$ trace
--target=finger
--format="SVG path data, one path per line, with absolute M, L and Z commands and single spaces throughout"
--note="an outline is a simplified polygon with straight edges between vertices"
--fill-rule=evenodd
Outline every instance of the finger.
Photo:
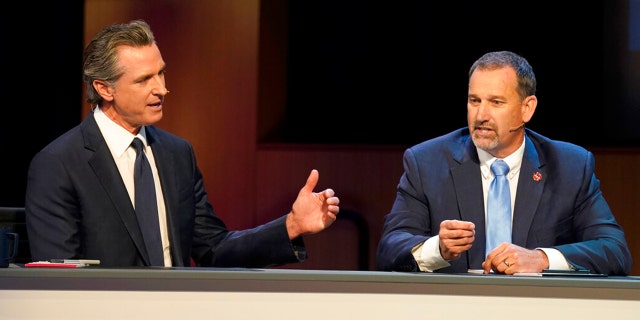
M 305 191 L 311 193 L 315 188 L 319 179 L 319 173 L 316 169 L 312 169 L 308 177 L 304 186 L 301 191 Z
M 468 230 L 473 230 L 475 229 L 475 225 L 471 222 L 458 220 L 446 220 L 441 223 L 441 228 L 451 229 Z
M 334 197 L 335 193 L 333 189 L 329 188 L 326 188 L 323 193 L 328 203 L 333 204 L 337 204 L 339 203 L 339 199 L 336 197 Z
M 451 240 L 459 239 L 463 239 L 464 241 L 468 241 L 468 239 L 474 239 L 475 235 L 474 231 L 472 230 L 454 229 L 451 229 L 447 230 L 441 230 L 439 234 L 440 234 L 441 238 L 446 239 L 453 239 Z
M 492 268 L 491 264 L 489 260 L 485 260 L 482 264 L 482 269 L 483 269 L 485 274 L 489 274 Z

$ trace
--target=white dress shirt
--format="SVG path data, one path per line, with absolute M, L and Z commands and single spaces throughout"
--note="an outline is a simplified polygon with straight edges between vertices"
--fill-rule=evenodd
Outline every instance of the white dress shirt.
M 133 135 L 125 129 L 113 121 L 104 114 L 99 107 L 94 107 L 94 117 L 101 132 L 112 155 L 131 200 L 132 205 L 135 207 L 134 171 L 133 171 L 136 155 L 135 149 L 131 147 L 131 143 L 135 137 L 141 138 L 145 146 L 145 152 L 151 167 L 153 175 L 155 187 L 158 209 L 160 230 L 162 242 L 165 266 L 171 266 L 170 247 L 167 230 L 166 210 L 162 191 L 153 153 L 151 148 L 147 143 L 145 126 L 142 127 L 137 136 Z

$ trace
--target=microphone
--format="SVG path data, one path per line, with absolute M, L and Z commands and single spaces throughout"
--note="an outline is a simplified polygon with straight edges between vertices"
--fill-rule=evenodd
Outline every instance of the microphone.
M 525 122 L 522 122 L 521 124 L 515 127 L 510 128 L 509 132 L 514 132 L 518 130 L 525 125 Z

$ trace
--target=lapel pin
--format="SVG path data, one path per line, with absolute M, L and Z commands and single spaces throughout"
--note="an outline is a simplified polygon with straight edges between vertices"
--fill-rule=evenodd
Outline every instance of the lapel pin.
M 534 181 L 539 182 L 542 178 L 542 174 L 539 172 L 535 172 L 532 177 Z

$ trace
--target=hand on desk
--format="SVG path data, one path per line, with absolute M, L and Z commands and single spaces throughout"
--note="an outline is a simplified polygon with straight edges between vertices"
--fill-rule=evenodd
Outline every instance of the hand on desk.
M 515 273 L 521 273 L 540 272 L 549 267 L 549 262 L 545 253 L 541 250 L 533 249 L 528 249 L 509 243 L 505 242 L 489 253 L 482 265 L 485 274 L 488 274 L 492 269 L 494 273 L 501 273 L 511 275 Z

